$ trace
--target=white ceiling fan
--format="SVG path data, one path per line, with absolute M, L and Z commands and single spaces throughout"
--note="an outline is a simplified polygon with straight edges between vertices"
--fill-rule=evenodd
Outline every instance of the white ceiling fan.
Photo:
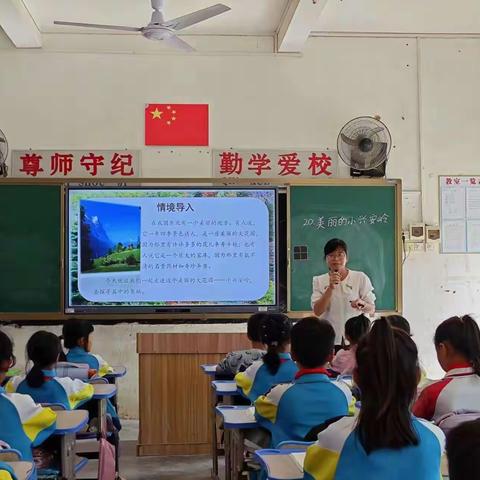
M 137 32 L 141 33 L 145 38 L 153 40 L 162 40 L 170 46 L 188 52 L 196 50 L 176 35 L 178 31 L 190 26 L 201 22 L 230 10 L 231 8 L 222 4 L 217 4 L 165 22 L 163 11 L 165 0 L 150 0 L 153 10 L 150 23 L 144 27 L 134 27 L 83 23 L 60 21 L 54 21 L 54 24 L 61 25 L 83 27 Z

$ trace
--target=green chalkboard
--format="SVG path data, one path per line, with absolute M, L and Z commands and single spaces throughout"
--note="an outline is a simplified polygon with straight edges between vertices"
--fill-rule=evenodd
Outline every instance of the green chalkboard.
M 372 281 L 377 299 L 376 304 L 377 310 L 392 311 L 399 311 L 401 307 L 401 281 L 398 221 L 401 207 L 397 203 L 397 192 L 400 187 L 399 182 L 387 183 L 375 183 L 371 185 L 340 185 L 294 186 L 290 187 L 290 311 L 311 311 L 312 277 L 328 272 L 323 255 L 323 246 L 330 238 L 340 238 L 347 243 L 349 250 L 348 268 L 358 270 L 365 272 Z
M 0 278 L 0 312 L 10 313 L 36 312 L 61 312 L 61 187 L 57 185 L 28 185 L 0 184 L 0 253 L 1 257 Z

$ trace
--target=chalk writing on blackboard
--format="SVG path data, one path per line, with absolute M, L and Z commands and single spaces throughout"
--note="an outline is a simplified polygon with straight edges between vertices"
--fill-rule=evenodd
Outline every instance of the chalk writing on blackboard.
M 354 225 L 373 225 L 378 223 L 383 224 L 388 224 L 390 220 L 389 214 L 385 213 L 381 213 L 379 214 L 368 214 L 356 216 L 331 216 L 329 217 L 323 216 L 312 218 L 304 218 L 303 227 L 310 227 L 318 230 L 331 228 L 344 227 Z

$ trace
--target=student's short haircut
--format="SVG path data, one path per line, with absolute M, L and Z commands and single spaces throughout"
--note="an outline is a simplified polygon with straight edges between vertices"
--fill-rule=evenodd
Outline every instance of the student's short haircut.
M 266 313 L 259 312 L 261 313 L 256 313 L 251 316 L 248 321 L 247 328 L 247 335 L 249 339 L 253 342 L 262 342 L 262 326 L 263 322 L 267 315 Z
M 87 320 L 74 318 L 74 319 L 67 320 L 63 326 L 62 333 L 65 348 L 70 349 L 74 348 L 78 346 L 78 341 L 83 338 L 88 338 L 90 334 L 94 332 L 94 327 Z
M 480 473 L 480 419 L 472 421 L 466 422 L 451 430 L 447 436 L 446 447 L 449 469 L 449 476 L 450 480 L 471 480 L 477 477 L 479 471 Z
M 351 318 L 345 323 L 345 333 L 352 342 L 357 343 L 364 335 L 368 333 L 371 323 L 369 318 L 365 314 L 361 314 Z
M 330 254 L 334 252 L 337 248 L 341 248 L 345 253 L 346 254 L 348 254 L 348 248 L 346 242 L 342 240 L 337 238 L 332 238 L 334 239 L 331 239 L 325 244 L 324 249 L 324 256 L 325 258 Z
M 321 320 L 313 316 L 302 319 L 293 326 L 291 334 L 291 349 L 296 359 L 303 367 L 310 368 L 316 368 L 324 365 L 333 351 L 335 339 L 335 332 L 331 324 L 326 320 Z
M 391 315 L 387 317 L 387 318 L 391 325 L 394 327 L 404 331 L 406 333 L 411 336 L 411 328 L 409 323 L 407 319 L 400 315 Z

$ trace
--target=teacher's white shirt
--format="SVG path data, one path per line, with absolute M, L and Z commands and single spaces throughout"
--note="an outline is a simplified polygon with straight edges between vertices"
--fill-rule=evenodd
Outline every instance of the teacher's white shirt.
M 335 344 L 340 344 L 344 333 L 344 325 L 349 318 L 359 315 L 361 312 L 351 306 L 350 302 L 359 299 L 369 303 L 374 304 L 376 299 L 371 281 L 365 273 L 358 271 L 349 270 L 347 277 L 338 285 L 334 288 L 329 307 L 319 317 L 330 321 L 335 330 L 336 335 Z M 313 277 L 313 292 L 311 298 L 311 302 L 312 310 L 315 303 L 323 296 L 330 283 L 329 273 Z

